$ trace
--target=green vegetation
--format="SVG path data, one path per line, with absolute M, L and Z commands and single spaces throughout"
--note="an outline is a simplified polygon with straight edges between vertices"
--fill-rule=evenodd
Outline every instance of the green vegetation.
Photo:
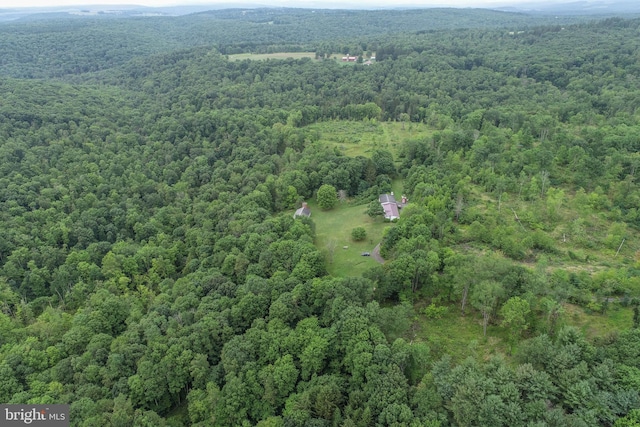
M 351 236 L 354 241 L 363 241 L 367 237 L 365 228 L 363 227 L 357 227 L 353 229 L 352 228 Z
M 4 42 L 0 47 L 0 74 L 23 78 L 46 78 L 86 74 L 94 71 L 115 69 L 133 59 L 158 54 L 165 54 L 195 47 L 204 47 L 208 50 L 214 49 L 224 55 L 251 54 L 277 54 L 281 52 L 298 53 L 314 52 L 316 57 L 340 57 L 347 52 L 357 55 L 367 52 L 373 52 L 392 35 L 399 33 L 429 32 L 455 28 L 521 28 L 539 25 L 557 25 L 592 21 L 592 16 L 576 17 L 530 16 L 486 10 L 433 9 L 389 12 L 383 11 L 360 11 L 356 13 L 321 9 L 264 8 L 215 10 L 181 17 L 127 17 L 126 11 L 119 20 L 112 16 L 84 17 L 80 18 L 59 15 L 52 19 L 39 15 L 14 22 L 1 22 L 0 37 Z M 38 52 L 49 52 L 45 56 Z
M 379 202 L 378 200 L 374 200 L 369 203 L 366 214 L 372 218 L 383 217 L 384 215 L 384 210 L 382 206 Z
M 428 138 L 435 131 L 423 123 L 411 123 L 406 125 L 395 122 L 380 122 L 376 120 L 366 121 L 356 121 L 324 122 L 309 125 L 308 130 L 318 133 L 320 142 L 325 146 L 333 148 L 350 157 L 363 156 L 371 158 L 375 150 L 381 149 L 390 151 L 395 156 L 405 140 L 417 138 Z M 379 117 L 379 112 L 372 117 Z
M 513 426 L 630 426 L 640 406 L 640 189 L 636 177 L 640 163 L 640 88 L 637 84 L 640 20 L 616 18 L 589 22 L 577 17 L 549 18 L 474 10 L 384 11 L 319 11 L 258 9 L 217 11 L 178 18 L 37 19 L 0 25 L 0 395 L 0 403 L 70 403 L 73 426 Z M 388 192 L 409 197 L 397 222 L 384 220 L 377 197 Z M 231 61 L 226 55 L 313 51 L 316 57 Z M 325 60 L 338 52 L 377 57 L 372 65 Z M 312 215 L 293 218 L 293 210 L 307 202 Z
M 377 264 L 373 258 L 360 256 L 364 252 L 372 252 L 375 246 L 381 241 L 385 229 L 393 225 L 383 222 L 381 218 L 373 219 L 366 215 L 364 206 L 345 203 L 339 203 L 332 211 L 313 210 L 312 217 L 316 227 L 316 247 L 325 253 L 327 260 L 327 268 L 330 274 L 337 277 L 357 277 Z M 367 238 L 362 241 L 354 242 L 351 237 L 351 230 L 357 227 L 364 227 Z
M 524 331 L 529 327 L 527 318 L 530 312 L 530 306 L 528 301 L 516 296 L 506 301 L 500 311 L 503 320 L 501 325 L 509 330 L 510 340 L 514 343 L 518 341 Z
M 429 345 L 435 361 L 445 355 L 451 355 L 456 362 L 461 362 L 469 356 L 476 357 L 480 360 L 486 360 L 498 354 L 509 354 L 508 334 L 504 329 L 494 325 L 488 325 L 487 338 L 483 340 L 482 323 L 480 319 L 472 316 L 461 317 L 457 306 L 438 306 L 445 309 L 439 315 L 431 316 L 426 314 L 418 316 L 416 338 Z M 427 306 L 422 311 L 426 310 L 431 306 Z
M 337 191 L 335 187 L 331 185 L 327 184 L 323 184 L 317 191 L 317 203 L 320 208 L 324 210 L 329 210 L 333 208 L 336 204 L 338 200 L 337 195 Z

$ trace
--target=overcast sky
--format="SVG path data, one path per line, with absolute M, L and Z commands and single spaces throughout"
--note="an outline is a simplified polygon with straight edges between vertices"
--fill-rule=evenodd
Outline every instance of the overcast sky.
M 265 4 L 295 7 L 304 6 L 306 1 L 284 0 L 181 0 L 59 0 L 0 0 L 0 8 L 41 7 L 84 5 L 115 5 L 132 4 L 146 6 L 196 5 L 222 3 L 227 4 L 235 3 L 256 4 Z M 346 2 L 350 5 L 357 4 L 364 8 L 369 7 L 376 7 L 381 5 L 392 6 L 398 5 L 431 6 L 473 7 L 478 6 L 489 7 L 508 4 L 528 3 L 532 0 L 350 0 Z M 313 4 L 323 3 L 336 7 L 346 3 L 339 0 L 316 1 Z

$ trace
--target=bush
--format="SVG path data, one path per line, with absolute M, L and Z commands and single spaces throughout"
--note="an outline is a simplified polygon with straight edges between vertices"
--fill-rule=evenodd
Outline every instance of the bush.
M 366 230 L 362 227 L 357 227 L 352 230 L 351 235 L 351 236 L 354 241 L 362 241 L 366 239 Z
M 375 218 L 379 216 L 383 216 L 384 214 L 384 210 L 382 206 L 378 200 L 374 200 L 369 203 L 368 208 L 366 212 L 371 218 Z
M 432 303 L 427 307 L 425 308 L 424 312 L 425 316 L 429 319 L 440 319 L 447 313 L 448 309 L 447 307 L 443 306 L 437 306 L 433 303 Z
M 603 311 L 603 305 L 600 303 L 596 301 L 592 301 L 588 303 L 586 307 L 590 312 L 595 313 L 602 313 Z
M 532 236 L 532 248 L 540 250 L 550 253 L 558 253 L 558 249 L 556 247 L 556 243 L 553 238 L 550 237 L 541 231 L 536 229 Z
M 570 259 L 576 261 L 585 262 L 585 256 L 583 252 L 581 251 L 575 251 L 568 250 L 568 255 Z

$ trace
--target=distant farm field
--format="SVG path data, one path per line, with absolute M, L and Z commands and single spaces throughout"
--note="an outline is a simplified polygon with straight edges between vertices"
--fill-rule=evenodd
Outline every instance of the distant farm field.
M 279 59 L 286 59 L 290 58 L 294 59 L 309 58 L 315 59 L 315 52 L 277 52 L 279 53 L 257 54 L 248 53 L 229 55 L 229 60 L 233 61 L 246 60 L 244 59 L 256 60 Z

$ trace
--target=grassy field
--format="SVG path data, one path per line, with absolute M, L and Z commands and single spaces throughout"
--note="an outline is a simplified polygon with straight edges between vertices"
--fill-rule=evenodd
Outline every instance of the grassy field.
M 633 313 L 631 308 L 627 307 L 612 306 L 612 308 L 604 314 L 595 314 L 587 313 L 583 308 L 569 304 L 565 304 L 565 320 L 567 324 L 573 325 L 581 329 L 588 338 L 603 337 L 615 331 L 619 331 L 631 328 L 633 323 Z
M 357 121 L 332 121 L 316 123 L 307 127 L 320 133 L 320 142 L 329 147 L 336 148 L 346 156 L 362 156 L 369 157 L 377 149 L 386 149 L 393 153 L 396 158 L 403 141 L 410 139 L 429 137 L 433 134 L 433 130 L 428 128 L 426 124 L 418 123 L 405 124 L 397 122 Z
M 403 180 L 401 179 L 393 179 L 392 182 L 391 187 L 392 185 L 392 190 L 396 196 L 401 195 L 404 193 L 403 186 Z
M 587 207 L 580 211 L 575 210 L 574 194 L 566 194 L 562 205 L 553 218 L 549 218 L 547 206 L 543 200 L 525 201 L 518 199 L 516 195 L 510 195 L 502 199 L 500 212 L 495 209 L 498 205 L 497 199 L 491 195 L 481 193 L 478 187 L 470 186 L 473 197 L 477 200 L 463 209 L 472 209 L 484 215 L 490 214 L 498 217 L 501 222 L 507 224 L 514 221 L 514 211 L 522 220 L 522 228 L 529 236 L 538 230 L 543 232 L 554 244 L 556 253 L 532 250 L 528 252 L 526 258 L 521 264 L 529 268 L 534 268 L 544 259 L 544 270 L 550 275 L 556 270 L 563 270 L 573 273 L 586 273 L 590 275 L 602 271 L 624 267 L 630 268 L 638 264 L 638 256 L 640 252 L 640 236 L 637 230 L 630 227 L 625 227 L 621 233 L 625 238 L 624 243 L 620 248 L 621 238 L 612 237 L 611 230 L 615 228 L 615 223 L 601 212 L 597 212 Z M 640 281 L 629 281 L 625 285 L 634 296 L 640 295 Z M 464 246 L 474 248 L 479 252 L 487 249 L 486 245 L 476 242 Z M 464 236 L 469 230 L 469 225 L 458 225 L 458 229 Z
M 309 58 L 315 59 L 315 52 L 279 52 L 277 53 L 259 54 L 245 53 L 239 54 L 229 55 L 229 60 L 234 61 L 238 61 L 247 59 L 254 60 L 281 59 L 286 59 L 290 58 L 294 59 Z
M 459 362 L 470 356 L 486 359 L 498 353 L 509 354 L 508 333 L 505 329 L 498 326 L 489 325 L 487 329 L 487 338 L 483 337 L 481 316 L 469 311 L 465 317 L 460 316 L 460 309 L 459 304 L 448 306 L 448 312 L 440 319 L 428 319 L 420 312 L 425 306 L 416 307 L 418 328 L 416 338 L 428 344 L 431 350 L 434 361 L 446 354 L 451 355 L 455 361 Z
M 429 319 L 423 314 L 424 304 L 415 305 L 416 314 L 417 332 L 416 338 L 429 344 L 435 360 L 446 354 L 451 355 L 455 361 L 459 362 L 470 356 L 486 360 L 493 355 L 500 353 L 509 357 L 517 348 L 511 348 L 508 339 L 508 330 L 498 325 L 489 325 L 487 329 L 487 338 L 483 337 L 481 315 L 469 308 L 465 317 L 461 317 L 459 304 L 448 305 L 448 312 L 440 319 Z M 590 313 L 580 307 L 570 304 L 564 304 L 564 313 L 558 326 L 569 325 L 579 327 L 588 339 L 602 338 L 616 331 L 628 329 L 632 326 L 633 313 L 631 308 L 612 305 L 611 309 L 604 315 L 600 314 Z
M 351 205 L 347 203 L 340 203 L 332 210 L 324 211 L 317 207 L 314 201 L 309 201 L 309 206 L 312 211 L 311 217 L 316 225 L 316 246 L 327 255 L 329 274 L 339 277 L 354 276 L 361 276 L 363 272 L 378 264 L 372 257 L 360 256 L 364 252 L 372 252 L 374 248 L 381 240 L 385 228 L 392 227 L 394 224 L 383 222 L 382 218 L 373 219 L 366 215 L 366 205 Z M 366 240 L 359 242 L 354 242 L 351 238 L 351 231 L 357 227 L 364 227 L 367 233 Z

